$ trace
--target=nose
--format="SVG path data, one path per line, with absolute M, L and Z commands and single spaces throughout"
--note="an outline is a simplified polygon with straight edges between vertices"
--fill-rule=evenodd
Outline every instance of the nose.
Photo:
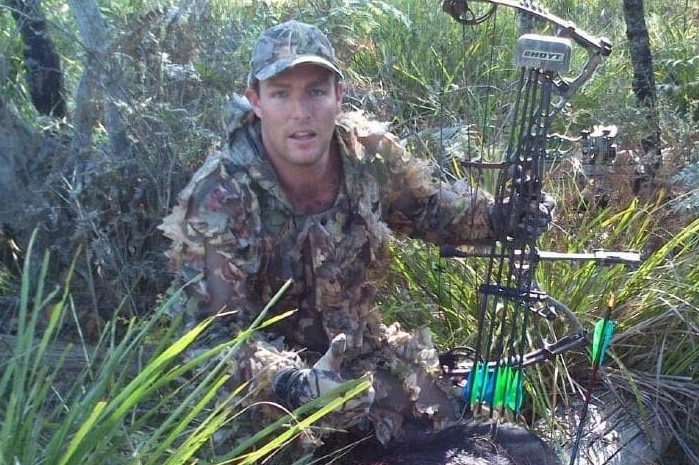
M 310 103 L 308 99 L 305 95 L 300 95 L 292 98 L 292 118 L 299 120 L 304 120 L 309 118 L 311 112 L 310 109 Z

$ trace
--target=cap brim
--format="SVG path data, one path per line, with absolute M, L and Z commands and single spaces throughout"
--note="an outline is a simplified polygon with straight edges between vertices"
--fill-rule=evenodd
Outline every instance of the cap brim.
M 313 55 L 301 55 L 303 56 L 289 57 L 282 58 L 271 64 L 263 68 L 254 76 L 257 81 L 264 81 L 270 79 L 278 75 L 291 68 L 304 64 L 312 64 L 321 66 L 334 72 L 341 78 L 343 78 L 343 74 L 337 66 L 331 62 L 323 58 Z

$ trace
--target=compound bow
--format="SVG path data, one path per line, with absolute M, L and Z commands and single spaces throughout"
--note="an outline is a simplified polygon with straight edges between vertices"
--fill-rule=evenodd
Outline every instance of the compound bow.
M 552 359 L 567 351 L 590 343 L 590 334 L 576 323 L 576 332 L 538 350 L 527 352 L 530 316 L 534 313 L 553 320 L 560 311 L 572 316 L 566 306 L 547 295 L 537 284 L 535 277 L 538 264 L 543 260 L 590 260 L 600 265 L 624 264 L 635 265 L 640 262 L 639 254 L 631 252 L 618 253 L 601 251 L 578 254 L 547 252 L 538 250 L 535 238 L 527 239 L 508 237 L 493 243 L 486 252 L 443 247 L 441 253 L 443 257 L 481 257 L 487 260 L 485 279 L 479 290 L 481 295 L 475 348 L 456 348 L 442 355 L 443 371 L 461 390 L 465 406 L 475 415 L 485 406 L 491 416 L 498 412 L 519 414 L 523 404 L 523 369 L 530 365 Z M 550 13 L 529 1 L 493 0 L 443 0 L 442 9 L 460 23 L 466 25 L 480 24 L 493 16 L 498 6 L 514 8 L 524 29 L 516 44 L 514 62 L 519 72 L 517 94 L 504 159 L 500 162 L 484 162 L 480 160 L 465 160 L 460 163 L 468 171 L 490 169 L 499 170 L 495 192 L 496 208 L 511 209 L 513 215 L 524 214 L 531 205 L 538 205 L 543 198 L 542 187 L 545 168 L 548 162 L 551 121 L 568 103 L 573 94 L 585 84 L 613 49 L 608 40 L 596 37 L 581 30 L 574 24 Z M 615 127 L 599 127 L 593 132 L 585 132 L 577 140 L 582 142 L 582 154 L 591 159 L 600 158 L 609 159 L 615 156 Z M 568 78 L 574 44 L 587 52 L 587 58 L 577 75 Z M 532 33 L 536 20 L 556 27 L 555 36 Z M 596 352 L 605 351 L 612 335 L 605 331 L 603 341 L 592 341 Z M 604 328 L 610 328 L 608 312 L 604 319 Z M 473 179 L 482 179 L 480 172 Z

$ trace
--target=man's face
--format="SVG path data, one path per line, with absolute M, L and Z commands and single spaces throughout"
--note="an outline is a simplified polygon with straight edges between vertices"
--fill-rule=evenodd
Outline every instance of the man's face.
M 342 90 L 342 82 L 336 86 L 334 74 L 329 70 L 321 66 L 309 64 L 295 67 L 273 78 L 259 83 L 259 92 L 249 89 L 246 94 L 256 115 L 260 118 L 263 144 L 276 169 L 283 169 L 287 167 L 311 167 L 328 155 L 333 135 L 336 117 L 341 110 Z

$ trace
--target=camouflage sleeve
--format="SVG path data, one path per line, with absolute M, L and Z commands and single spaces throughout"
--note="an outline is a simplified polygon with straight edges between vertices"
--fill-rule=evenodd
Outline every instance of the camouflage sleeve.
M 465 180 L 450 184 L 440 181 L 435 175 L 435 166 L 427 161 L 413 157 L 404 150 L 395 135 L 387 131 L 384 125 L 363 120 L 361 124 L 353 123 L 355 139 L 369 158 L 373 173 L 379 182 L 384 219 L 393 230 L 414 237 L 422 238 L 434 243 L 449 245 L 476 244 L 492 236 L 488 220 L 488 211 L 493 202 L 492 196 L 481 188 L 473 187 Z
M 256 250 L 256 242 L 260 229 L 260 221 L 255 196 L 251 190 L 246 176 L 241 173 L 228 173 L 223 154 L 213 153 L 195 174 L 189 184 L 179 196 L 178 203 L 159 227 L 173 243 L 168 255 L 177 278 L 174 284 L 179 287 L 201 275 L 201 279 L 187 286 L 182 301 L 174 308 L 175 313 L 184 313 L 185 322 L 190 325 L 210 315 L 233 312 L 227 320 L 239 328 L 247 326 L 256 311 L 247 299 L 246 284 L 249 277 L 256 273 L 259 267 L 259 257 Z

